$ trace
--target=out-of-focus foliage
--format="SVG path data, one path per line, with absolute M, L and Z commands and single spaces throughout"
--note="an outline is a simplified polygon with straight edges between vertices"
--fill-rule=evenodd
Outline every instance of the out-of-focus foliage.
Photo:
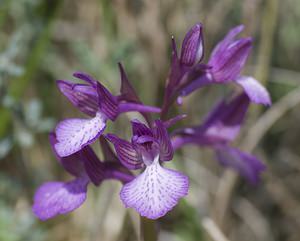
M 188 27 L 199 21 L 204 24 L 205 44 L 205 60 L 217 41 L 232 27 L 241 23 L 246 24 L 246 34 L 254 37 L 254 48 L 246 72 L 259 76 L 273 96 L 275 115 L 264 109 L 254 108 L 249 115 L 248 122 L 238 143 L 244 149 L 252 149 L 269 164 L 260 186 L 252 187 L 239 180 L 234 188 L 230 189 L 230 175 L 218 166 L 210 152 L 193 147 L 187 148 L 175 157 L 175 164 L 191 177 L 191 189 L 187 198 L 171 213 L 159 221 L 160 229 L 160 240 L 182 240 L 189 241 L 209 240 L 215 227 L 227 236 L 229 240 L 244 241 L 298 241 L 300 236 L 300 194 L 299 190 L 300 158 L 299 140 L 300 134 L 299 120 L 300 72 L 300 6 L 297 0 L 219 0 L 215 1 L 201 0 L 86 0 L 0 0 L 0 197 L 0 241 L 46 240 L 57 241 L 62 240 L 121 241 L 136 239 L 136 217 L 124 209 L 118 197 L 119 184 L 109 183 L 89 191 L 86 204 L 72 214 L 43 223 L 36 219 L 31 212 L 32 198 L 35 190 L 42 182 L 52 180 L 66 180 L 71 177 L 65 175 L 51 152 L 47 134 L 61 118 L 75 116 L 75 110 L 55 87 L 55 79 L 69 79 L 75 70 L 85 71 L 95 76 L 116 93 L 119 88 L 118 60 L 123 63 L 133 84 L 144 102 L 148 104 L 158 104 L 162 102 L 161 90 L 167 75 L 170 57 L 171 35 L 180 43 Z M 214 102 L 228 92 L 226 88 L 215 87 L 199 91 L 185 100 L 181 110 L 191 115 L 192 123 L 198 123 Z M 117 123 L 116 130 L 125 136 L 129 131 L 127 116 Z M 265 129 L 264 135 L 258 138 Z

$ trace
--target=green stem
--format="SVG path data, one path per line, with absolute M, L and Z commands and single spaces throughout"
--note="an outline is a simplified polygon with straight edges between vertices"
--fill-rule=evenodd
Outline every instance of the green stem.
M 151 220 L 144 217 L 142 217 L 140 218 L 141 232 L 141 241 L 157 241 L 158 237 L 157 226 L 156 227 L 156 222 L 155 220 Z

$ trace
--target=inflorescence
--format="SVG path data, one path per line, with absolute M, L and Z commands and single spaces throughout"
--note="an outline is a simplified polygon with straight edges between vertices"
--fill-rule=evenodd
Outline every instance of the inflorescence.
M 103 181 L 110 179 L 119 180 L 123 185 L 119 195 L 126 208 L 133 208 L 142 216 L 152 219 L 156 219 L 163 216 L 175 206 L 181 198 L 188 194 L 189 180 L 185 174 L 164 167 L 164 162 L 171 161 L 176 150 L 188 144 L 211 148 L 216 154 L 217 158 L 221 165 L 235 170 L 249 182 L 255 185 L 259 180 L 259 176 L 266 166 L 254 156 L 231 146 L 232 142 L 238 135 L 250 103 L 271 105 L 269 94 L 265 88 L 253 77 L 240 75 L 249 55 L 252 45 L 252 38 L 235 38 L 243 30 L 243 26 L 235 27 L 219 42 L 210 55 L 208 63 L 202 63 L 204 52 L 202 25 L 197 23 L 187 33 L 182 43 L 180 55 L 178 55 L 175 40 L 172 38 L 172 52 L 171 65 L 165 89 L 162 108 L 148 106 L 143 104 L 130 83 L 122 65 L 119 64 L 121 79 L 121 85 L 120 94 L 115 96 L 97 80 L 85 73 L 76 72 L 72 75 L 84 83 L 74 83 L 70 81 L 62 80 L 57 81 L 58 88 L 79 110 L 90 117 L 85 119 L 75 118 L 60 121 L 50 136 L 50 142 L 55 156 L 64 169 L 75 178 L 67 182 L 48 182 L 39 187 L 34 197 L 33 212 L 42 220 L 46 220 L 60 214 L 65 214 L 72 211 L 82 205 L 86 198 L 88 184 L 99 186 Z M 200 88 L 210 85 L 234 83 L 242 88 L 225 99 L 220 100 L 199 125 L 183 127 L 169 133 L 168 128 L 187 116 L 179 115 L 167 120 L 170 107 L 177 103 L 182 103 L 184 97 Z M 115 134 L 105 133 L 106 121 L 114 122 L 120 114 L 132 111 L 139 112 L 144 117 L 145 123 L 135 119 L 131 120 L 132 135 L 129 140 L 122 139 Z M 99 159 L 90 145 L 96 141 L 100 143 L 103 154 L 103 160 Z M 139 175 L 134 175 L 132 170 L 143 169 Z M 153 121 L 154 114 L 160 116 Z

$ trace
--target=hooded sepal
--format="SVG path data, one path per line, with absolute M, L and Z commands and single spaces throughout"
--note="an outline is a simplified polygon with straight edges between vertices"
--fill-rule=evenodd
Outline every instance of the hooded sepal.
M 58 80 L 57 85 L 61 92 L 69 99 L 71 103 L 81 111 L 86 114 L 91 116 L 95 116 L 97 111 L 99 111 L 98 98 L 97 92 L 95 88 L 93 86 L 85 84 L 76 84 L 69 81 L 62 80 Z

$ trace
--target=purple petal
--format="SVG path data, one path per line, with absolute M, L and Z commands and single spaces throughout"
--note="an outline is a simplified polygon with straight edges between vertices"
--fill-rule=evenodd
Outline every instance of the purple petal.
M 156 219 L 162 217 L 178 203 L 179 199 L 187 195 L 189 184 L 188 177 L 179 172 L 161 167 L 157 157 L 152 164 L 148 166 L 143 173 L 138 176 L 132 181 L 124 185 L 120 193 L 120 197 L 124 204 L 128 208 L 133 208 L 142 216 L 144 216 L 150 219 Z
M 90 146 L 85 146 L 80 152 L 82 160 L 83 160 L 86 172 L 92 182 L 97 186 L 105 179 L 105 168 L 104 164 L 100 161 Z
M 135 103 L 143 105 L 142 104 L 142 103 L 136 92 L 131 84 L 121 63 L 118 63 L 121 77 L 121 87 L 120 92 L 121 94 L 118 99 L 120 101 L 131 102 L 131 104 Z M 125 105 L 125 107 L 121 103 L 119 106 L 119 112 L 136 111 L 140 111 L 137 107 Z M 154 107 L 156 109 L 148 109 L 144 112 L 140 112 L 149 123 L 150 121 L 150 117 L 148 113 L 146 112 L 151 112 L 158 113 L 160 112 L 160 108 L 158 111 L 158 108 Z M 128 110 L 130 107 L 131 109 L 132 110 Z
M 216 151 L 217 157 L 220 163 L 225 166 L 231 168 L 235 170 L 242 176 L 247 179 L 247 181 L 253 184 L 257 184 L 258 183 L 261 172 L 265 170 L 265 165 L 259 160 L 256 157 L 238 150 L 238 149 L 223 145 L 224 146 L 217 146 Z
M 80 150 L 85 146 L 91 143 L 102 134 L 106 126 L 106 117 L 98 111 L 96 115 L 93 119 L 69 119 L 62 121 L 57 125 L 56 130 L 56 137 L 58 142 L 55 145 L 55 149 L 58 155 L 62 157 L 68 156 Z
M 98 98 L 98 104 L 100 105 L 101 111 L 102 112 L 111 120 L 115 120 L 118 114 L 118 105 L 117 98 L 110 93 L 102 84 L 89 75 L 85 73 L 81 72 L 74 72 L 73 76 L 83 80 L 90 84 L 91 85 L 96 89 Z
M 61 80 L 57 80 L 57 85 L 61 92 L 70 100 L 72 104 L 84 113 L 89 115 L 94 117 L 96 113 L 99 109 L 98 100 L 98 95 L 96 91 L 92 86 L 83 84 L 75 84 L 68 81 Z
M 160 160 L 163 161 L 168 161 L 172 159 L 174 153 L 169 135 L 166 128 L 161 120 L 156 120 L 155 122 L 156 126 L 154 134 L 154 136 L 159 144 L 160 152 L 159 151 Z
M 152 130 L 144 124 L 139 121 L 140 120 L 135 119 L 131 121 L 132 129 L 133 136 L 153 136 Z
M 252 102 L 259 104 L 264 104 L 262 105 L 270 106 L 271 104 L 271 99 L 269 94 L 265 87 L 260 84 L 257 80 L 252 77 L 248 76 L 242 76 L 235 80 L 235 82 L 240 85 L 241 85 L 244 90 Z
M 66 183 L 62 182 L 48 182 L 39 187 L 35 194 L 34 199 L 34 203 L 32 209 L 35 215 L 42 220 L 46 220 L 60 214 L 65 214 L 70 212 L 78 208 L 86 200 L 86 196 L 88 181 L 88 179 L 84 178 L 78 178 Z
M 143 112 L 148 113 L 146 112 L 155 113 L 160 113 L 161 111 L 161 109 L 157 107 L 149 106 L 141 104 L 133 103 L 119 103 L 119 110 L 118 108 L 119 113 L 130 112 Z
M 251 38 L 244 38 L 231 43 L 221 54 L 220 52 L 216 58 L 210 59 L 209 63 L 212 67 L 211 73 L 212 73 L 215 82 L 221 83 L 231 81 L 237 78 L 245 64 L 250 52 L 252 46 L 252 42 Z
M 138 154 L 134 148 L 133 147 L 131 143 L 125 140 L 121 139 L 115 135 L 111 134 L 107 134 L 106 136 L 109 141 L 114 145 L 117 155 L 122 164 L 129 169 L 140 169 L 144 165 L 140 158 L 139 158 Z
M 101 147 L 104 158 L 104 161 L 113 162 L 117 162 L 118 164 L 119 160 L 118 158 L 115 154 L 109 144 L 107 140 L 102 136 L 101 135 L 99 139 L 100 143 L 100 147 Z
M 141 103 L 141 102 L 139 98 L 136 93 L 136 92 L 129 81 L 125 71 L 121 63 L 118 64 L 121 77 L 121 91 L 120 89 L 121 95 L 121 99 L 130 102 Z
M 52 149 L 57 159 L 64 168 L 67 171 L 71 174 L 77 177 L 83 175 L 81 174 L 85 173 L 85 169 L 81 158 L 80 153 L 77 152 L 69 156 L 65 157 L 61 157 L 57 154 L 55 149 L 54 147 L 57 142 L 56 136 L 53 132 L 49 134 L 49 138 Z
M 101 110 L 109 119 L 114 120 L 115 120 L 118 114 L 119 114 L 117 98 L 110 93 L 101 83 L 97 82 L 97 91 L 99 98 L 99 102 Z
M 183 65 L 190 66 L 192 66 L 197 63 L 200 62 L 203 57 L 204 50 L 203 46 L 202 25 L 198 23 L 199 24 L 196 24 L 189 30 L 184 39 L 182 45 L 180 61 Z
M 239 132 L 241 127 L 242 122 L 243 122 L 250 103 L 248 96 L 244 92 L 234 98 L 228 102 L 224 100 L 219 103 L 214 107 L 212 111 L 208 116 L 201 127 L 196 130 L 200 131 L 205 132 L 205 135 L 222 139 L 227 141 L 231 141 L 235 139 Z
M 234 40 L 239 33 L 243 31 L 244 27 L 242 24 L 231 29 L 227 34 L 222 41 L 219 42 L 213 50 L 210 58 L 211 64 L 214 64 L 222 53 L 223 53 Z
M 91 76 L 86 73 L 78 71 L 74 73 L 73 72 L 73 76 L 82 80 L 86 82 L 94 87 L 96 87 L 96 85 L 98 81 L 96 80 Z

